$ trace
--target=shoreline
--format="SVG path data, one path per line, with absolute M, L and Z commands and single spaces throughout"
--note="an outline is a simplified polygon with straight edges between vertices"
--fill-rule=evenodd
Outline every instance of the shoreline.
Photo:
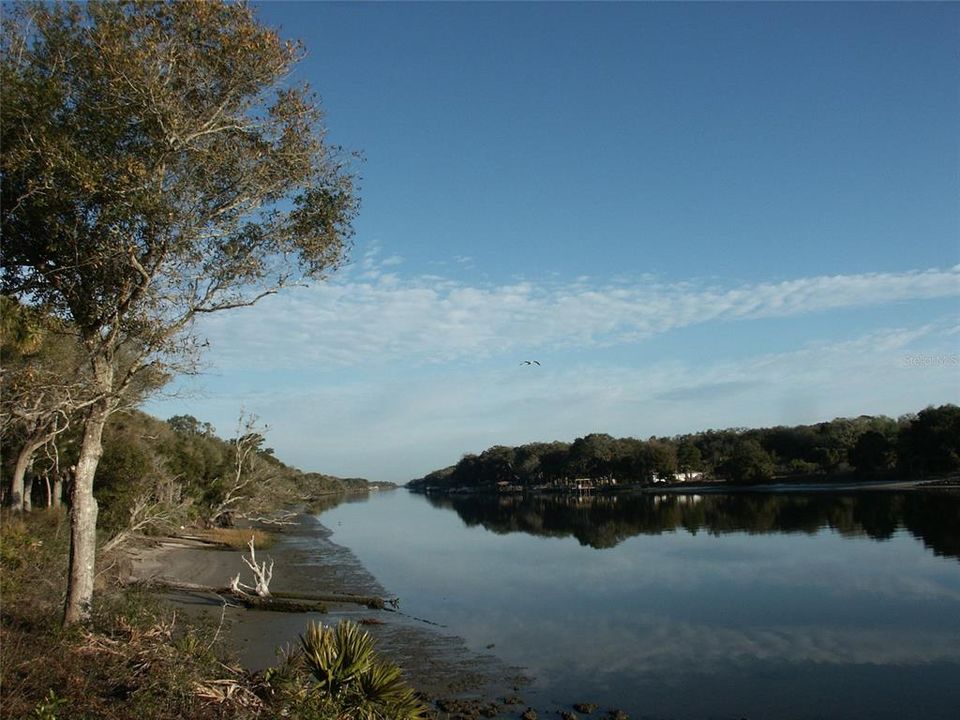
M 459 486 L 447 488 L 402 486 L 401 488 L 416 494 L 439 497 L 470 495 L 501 495 L 505 496 L 526 495 L 560 496 L 569 495 L 583 496 L 628 494 L 651 495 L 668 493 L 677 494 L 727 494 L 754 493 L 758 494 L 874 492 L 887 491 L 931 491 L 960 489 L 960 475 L 950 475 L 941 477 L 913 480 L 873 479 L 867 480 L 845 479 L 834 479 L 818 481 L 781 480 L 754 484 L 739 484 L 723 482 L 707 483 L 684 482 L 657 484 L 628 484 L 577 489 L 570 487 L 543 487 L 537 486 L 504 491 L 490 486 Z
M 400 610 L 374 609 L 350 603 L 326 602 L 326 612 L 284 612 L 247 609 L 228 605 L 219 596 L 197 591 L 164 590 L 161 597 L 192 619 L 219 624 L 226 645 L 246 671 L 257 672 L 277 664 L 280 650 L 295 647 L 310 620 L 329 625 L 347 619 L 362 624 L 375 640 L 378 652 L 401 667 L 407 679 L 431 705 L 442 706 L 465 701 L 489 706 L 493 699 L 515 696 L 527 681 L 519 668 L 510 668 L 492 655 L 480 655 L 470 650 L 450 629 L 431 625 L 429 621 L 408 616 Z M 316 592 L 387 597 L 388 593 L 357 559 L 350 550 L 331 541 L 332 532 L 313 515 L 300 514 L 295 526 L 265 527 L 275 539 L 271 545 L 258 551 L 258 558 L 275 561 L 271 590 L 291 592 Z M 170 581 L 223 587 L 240 571 L 242 581 L 249 581 L 252 574 L 241 559 L 246 551 L 201 543 L 169 536 L 131 548 L 130 580 L 137 582 Z

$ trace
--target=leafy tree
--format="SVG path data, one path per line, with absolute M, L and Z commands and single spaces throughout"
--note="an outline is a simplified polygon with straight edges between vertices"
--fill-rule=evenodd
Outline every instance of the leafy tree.
M 755 439 L 743 439 L 737 444 L 732 455 L 719 469 L 721 473 L 735 482 L 752 483 L 760 482 L 770 479 L 774 472 L 774 465 L 769 455 Z
M 582 477 L 597 478 L 608 476 L 612 473 L 612 465 L 617 449 L 617 443 L 610 435 L 603 433 L 593 433 L 581 438 L 576 439 L 571 446 L 569 463 L 573 472 Z
M 98 469 L 96 495 L 99 507 L 103 508 L 99 522 L 101 528 L 114 534 L 123 527 L 137 495 L 141 493 L 144 485 L 155 468 L 152 450 L 144 439 L 129 429 L 122 426 L 106 428 L 104 450 Z
M 4 291 L 24 302 L 41 306 L 72 324 L 88 359 L 96 400 L 87 408 L 73 489 L 70 569 L 65 624 L 85 618 L 93 591 L 97 508 L 93 490 L 106 421 L 145 369 L 179 370 L 190 366 L 201 344 L 191 331 L 198 315 L 252 304 L 294 281 L 321 276 L 340 262 L 357 205 L 352 179 L 340 152 L 325 141 L 321 109 L 307 87 L 289 85 L 288 74 L 303 51 L 257 21 L 251 8 L 239 2 L 154 2 L 27 3 L 16 6 L 3 18 L 0 121 L 2 156 L 0 207 L 4 245 L 2 283 Z M 120 363 L 125 346 L 133 353 Z
M 868 430 L 857 439 L 856 443 L 849 453 L 852 464 L 860 471 L 869 472 L 888 469 L 894 465 L 896 458 L 895 445 L 886 435 L 874 430 Z
M 944 405 L 939 407 L 930 407 L 920 411 L 914 419 L 901 430 L 898 439 L 899 455 L 905 468 L 911 471 L 925 473 L 941 473 L 952 472 L 960 469 L 960 407 L 953 405 Z
M 495 485 L 500 482 L 514 482 L 519 478 L 514 468 L 515 452 L 513 448 L 502 446 L 495 446 L 483 452 L 479 458 L 479 476 L 477 480 L 478 484 L 487 485 Z
M 612 464 L 616 478 L 623 480 L 642 481 L 649 480 L 653 472 L 650 466 L 646 443 L 638 439 L 632 438 L 623 438 L 618 441 L 618 453 Z
M 542 471 L 544 480 L 551 481 L 558 481 L 570 475 L 568 465 L 570 444 L 562 442 L 546 443 L 539 453 L 540 467 Z
M 702 470 L 703 464 L 701 452 L 692 442 L 687 441 L 680 444 L 677 449 L 677 467 L 680 472 L 685 472 L 698 471 Z
M 671 442 L 663 439 L 651 438 L 646 444 L 645 453 L 650 474 L 663 478 L 672 478 L 678 470 L 676 446 Z
M 210 423 L 202 422 L 191 415 L 182 415 L 170 417 L 167 421 L 168 425 L 177 433 L 185 436 L 200 435 L 209 437 L 215 434 L 215 429 Z

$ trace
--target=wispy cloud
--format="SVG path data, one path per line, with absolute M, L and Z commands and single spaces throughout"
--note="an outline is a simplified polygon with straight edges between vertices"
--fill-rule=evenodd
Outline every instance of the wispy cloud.
M 570 440 L 589 431 L 643 437 L 722 427 L 804 423 L 852 413 L 896 414 L 960 399 L 955 363 L 938 361 L 957 357 L 957 322 L 952 309 L 960 293 L 960 265 L 950 269 L 803 278 L 786 281 L 722 286 L 706 282 L 662 283 L 651 277 L 602 283 L 586 277 L 564 282 L 553 279 L 484 285 L 437 275 L 405 276 L 396 271 L 400 261 L 374 247 L 334 281 L 272 297 L 252 309 L 212 316 L 197 329 L 212 340 L 209 374 L 200 378 L 201 397 L 151 405 L 163 417 L 188 411 L 225 429 L 243 404 L 275 428 L 270 440 L 280 457 L 302 468 L 404 481 L 497 443 L 516 444 L 538 440 Z M 830 312 L 938 298 L 950 299 L 893 326 L 851 323 L 834 333 Z M 704 351 L 710 342 L 677 353 L 657 352 L 660 335 L 687 327 L 753 341 L 719 354 Z M 793 318 L 773 344 L 752 330 L 751 324 L 766 318 Z M 518 360 L 534 356 L 546 361 L 540 368 L 520 368 Z M 799 318 L 822 313 L 824 322 L 800 323 Z
M 331 282 L 273 297 L 247 311 L 210 317 L 199 330 L 211 338 L 221 364 L 296 366 L 308 362 L 318 367 L 382 364 L 400 361 L 420 363 L 486 358 L 501 353 L 548 349 L 606 347 L 642 340 L 675 329 L 702 324 L 800 316 L 840 309 L 879 306 L 896 302 L 960 296 L 960 266 L 945 270 L 824 276 L 725 287 L 696 282 L 665 284 L 646 277 L 637 281 L 597 284 L 585 277 L 569 283 L 521 281 L 496 285 L 470 284 L 439 275 L 404 277 L 386 271 L 402 262 L 396 255 L 381 261 L 375 248 L 344 276 Z
M 668 435 L 711 428 L 805 423 L 842 415 L 866 413 L 900 414 L 929 404 L 959 400 L 954 366 L 904 364 L 903 358 L 919 349 L 938 345 L 951 326 L 932 323 L 912 328 L 892 328 L 868 333 L 840 342 L 812 342 L 786 352 L 761 354 L 723 361 L 683 358 L 635 365 L 583 362 L 570 366 L 545 365 L 531 373 L 517 366 L 448 364 L 428 367 L 425 372 L 398 366 L 388 373 L 341 373 L 331 376 L 311 372 L 308 362 L 287 381 L 271 374 L 269 383 L 230 374 L 231 388 L 219 391 L 215 410 L 208 402 L 204 417 L 219 425 L 229 422 L 241 403 L 258 413 L 274 427 L 269 440 L 282 458 L 302 468 L 404 481 L 456 461 L 463 452 L 476 452 L 496 443 L 517 444 L 539 440 L 568 440 L 593 431 L 622 436 Z

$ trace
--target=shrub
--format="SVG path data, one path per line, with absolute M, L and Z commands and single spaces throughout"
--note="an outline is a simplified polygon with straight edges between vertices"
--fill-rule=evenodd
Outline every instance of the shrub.
M 311 622 L 300 639 L 301 651 L 304 664 L 314 680 L 313 692 L 340 705 L 344 711 L 372 720 L 419 720 L 425 716 L 426 709 L 414 692 L 403 680 L 398 667 L 381 659 L 376 655 L 372 638 L 356 624 L 343 620 L 335 628 Z

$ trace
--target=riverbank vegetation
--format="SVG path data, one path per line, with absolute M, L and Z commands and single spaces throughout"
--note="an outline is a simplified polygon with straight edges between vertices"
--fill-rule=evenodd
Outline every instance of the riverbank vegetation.
M 533 443 L 517 447 L 495 446 L 477 455 L 467 454 L 455 465 L 431 473 L 408 484 L 415 490 L 483 489 L 489 491 L 511 492 L 526 488 L 554 489 L 616 486 L 679 481 L 724 481 L 743 485 L 788 480 L 821 482 L 834 479 L 861 480 L 899 476 L 913 478 L 935 477 L 960 472 L 960 407 L 948 404 L 893 419 L 882 415 L 841 418 L 813 425 L 753 429 L 737 428 L 641 440 L 594 433 L 571 442 Z
M 342 478 L 315 472 L 304 472 L 283 463 L 265 443 L 264 429 L 249 417 L 241 419 L 230 438 L 220 438 L 214 427 L 191 416 L 175 416 L 164 422 L 133 408 L 113 415 L 104 429 L 102 454 L 94 493 L 100 509 L 98 528 L 99 544 L 114 546 L 132 534 L 165 532 L 191 525 L 210 533 L 240 521 L 281 522 L 282 509 L 293 505 L 308 505 L 352 493 L 364 493 L 375 487 L 392 487 L 387 483 L 372 483 L 360 478 Z M 49 441 L 28 467 L 24 480 L 25 508 L 59 507 L 70 494 L 79 443 L 77 426 L 71 426 Z M 4 494 L 8 497 L 15 455 L 6 453 L 2 467 Z M 4 427 L 2 439 L 5 447 L 15 447 L 24 440 L 13 424 Z M 242 547 L 249 539 L 248 532 L 235 540 Z M 210 539 L 225 542 L 226 536 Z
M 281 653 L 277 666 L 260 673 L 249 673 L 230 658 L 220 624 L 188 621 L 147 591 L 120 587 L 115 581 L 120 558 L 113 554 L 102 559 L 96 593 L 89 620 L 64 629 L 60 622 L 66 585 L 69 522 L 63 510 L 51 508 L 15 515 L 5 510 L 0 525 L 0 593 L 4 599 L 1 622 L 0 717 L 46 720 L 77 718 L 158 720 L 286 717 L 319 720 L 360 716 L 374 720 L 415 720 L 423 715 L 423 705 L 400 677 L 399 670 L 378 656 L 369 637 L 354 624 L 335 629 L 305 626 L 302 646 Z

